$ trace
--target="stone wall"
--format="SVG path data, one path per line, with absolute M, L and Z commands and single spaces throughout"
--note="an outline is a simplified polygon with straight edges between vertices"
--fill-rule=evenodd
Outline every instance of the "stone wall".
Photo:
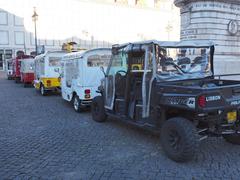
M 215 74 L 219 74 L 240 73 L 240 8 L 240 0 L 224 0 L 216 0 L 212 1 L 208 0 L 175 0 L 175 5 L 180 7 L 181 15 L 181 40 L 195 40 L 200 39 L 209 40 L 213 41 L 216 45 L 215 56 Z

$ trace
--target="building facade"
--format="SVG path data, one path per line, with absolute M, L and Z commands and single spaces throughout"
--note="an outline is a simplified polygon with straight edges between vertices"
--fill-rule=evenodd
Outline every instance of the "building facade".
M 16 52 L 20 50 L 25 52 L 27 54 L 31 54 L 29 53 L 35 51 L 35 39 L 34 35 L 30 32 L 26 31 L 26 30 L 24 26 L 24 19 L 8 12 L 2 9 L 0 9 L 0 70 L 5 68 L 5 60 L 13 58 L 16 54 Z M 52 50 L 59 49 L 61 46 L 61 42 L 52 40 L 38 40 L 38 45 L 43 45 L 47 47 L 47 49 Z
M 6 61 L 16 56 L 17 51 L 21 50 L 28 54 L 35 51 L 35 37 L 33 33 L 27 31 L 24 26 L 24 19 L 6 11 L 0 8 L 0 70 L 4 70 L 6 65 Z M 104 41 L 100 41 L 94 40 L 93 35 L 87 39 L 89 40 L 81 39 L 76 37 L 72 37 L 62 40 L 60 40 L 38 39 L 38 46 L 40 50 L 43 46 L 44 49 L 49 51 L 54 50 L 61 50 L 63 43 L 69 42 L 73 41 L 77 43 L 80 48 L 87 49 L 98 47 L 111 47 L 111 43 Z

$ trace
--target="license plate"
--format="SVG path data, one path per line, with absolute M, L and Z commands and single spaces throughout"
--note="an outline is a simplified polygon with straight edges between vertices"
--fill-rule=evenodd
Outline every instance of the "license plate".
M 236 121 L 237 117 L 237 112 L 235 111 L 231 112 L 229 112 L 227 113 L 227 117 L 228 123 L 232 123 Z

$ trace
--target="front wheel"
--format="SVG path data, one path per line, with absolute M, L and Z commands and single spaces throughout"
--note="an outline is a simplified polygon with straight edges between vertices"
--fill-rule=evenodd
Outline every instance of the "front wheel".
M 232 144 L 240 145 L 240 134 L 226 134 L 228 135 L 223 135 L 223 138 L 228 142 Z
M 97 122 L 102 122 L 106 121 L 107 117 L 106 112 L 105 114 L 104 101 L 102 96 L 96 96 L 93 100 L 91 106 L 92 119 Z
M 81 101 L 78 96 L 79 95 L 75 95 L 73 98 L 73 106 L 75 111 L 77 112 L 81 112 L 82 108 L 81 105 Z
M 46 96 L 47 95 L 47 91 L 45 90 L 44 85 L 41 85 L 40 88 L 40 92 L 42 96 Z
M 177 162 L 185 162 L 191 160 L 195 155 L 199 145 L 199 141 L 196 127 L 194 126 L 192 122 L 184 118 L 183 118 L 177 117 L 179 118 L 172 118 L 166 121 L 163 125 L 161 129 L 160 139 L 162 144 L 163 150 L 169 158 Z

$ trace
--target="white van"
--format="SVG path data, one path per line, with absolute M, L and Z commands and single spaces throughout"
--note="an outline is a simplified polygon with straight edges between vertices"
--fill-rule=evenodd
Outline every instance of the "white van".
M 85 107 L 90 105 L 94 97 L 97 96 L 97 90 L 102 78 L 104 78 L 104 74 L 101 70 L 100 67 L 106 68 L 110 60 L 111 56 L 111 48 L 98 48 L 90 50 L 66 54 L 64 57 L 63 55 L 62 64 L 61 87 L 62 97 L 66 100 L 73 103 L 73 108 L 74 106 L 75 111 L 79 112 Z

